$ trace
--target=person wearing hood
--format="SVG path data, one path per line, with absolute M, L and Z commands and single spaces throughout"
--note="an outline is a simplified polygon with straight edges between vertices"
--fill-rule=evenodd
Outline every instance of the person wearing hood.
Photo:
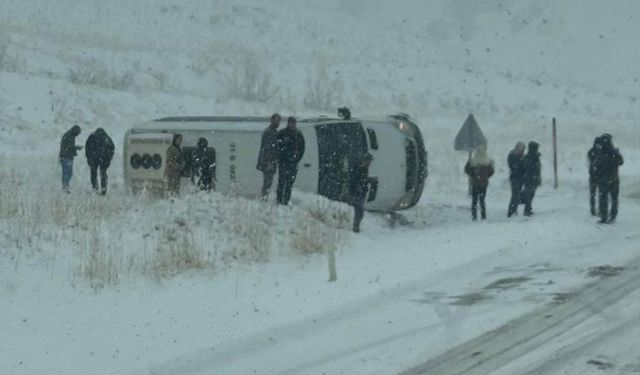
M 614 148 L 612 141 L 612 136 L 608 134 L 601 135 L 601 150 L 595 162 L 595 178 L 599 192 L 599 211 L 600 219 L 599 223 L 610 223 L 614 222 L 617 216 L 618 210 L 619 182 L 619 166 L 623 165 L 623 158 L 618 149 Z M 609 198 L 611 198 L 611 206 L 609 211 Z
M 77 151 L 81 150 L 83 146 L 76 146 L 75 141 L 76 137 L 81 133 L 81 129 L 78 125 L 74 125 L 64 134 L 61 140 L 59 155 L 59 160 L 61 164 L 62 172 L 62 183 L 63 191 L 69 193 L 69 183 L 73 173 L 73 160 L 77 155 Z
M 508 209 L 508 218 L 517 213 L 518 204 L 520 204 L 523 184 L 523 163 L 525 147 L 525 142 L 517 142 L 513 150 L 510 151 L 508 157 L 509 177 L 511 189 L 511 197 Z
M 587 157 L 588 161 L 589 181 L 590 207 L 590 211 L 592 216 L 597 216 L 596 206 L 597 184 L 596 176 L 597 174 L 597 169 L 596 162 L 601 154 L 602 146 L 602 141 L 601 137 L 596 137 L 594 140 L 593 146 L 588 152 Z
M 107 134 L 103 128 L 98 128 L 94 133 L 90 134 L 85 144 L 85 154 L 90 170 L 90 178 L 92 186 L 95 191 L 99 191 L 101 195 L 105 195 L 107 191 L 107 180 L 108 182 L 107 170 L 110 165 L 114 154 L 115 148 L 113 141 Z M 97 179 L 98 169 L 100 174 L 100 185 L 99 187 Z
M 487 155 L 486 146 L 480 145 L 475 150 L 472 156 L 466 164 L 464 170 L 465 174 L 469 176 L 471 187 L 472 204 L 471 205 L 472 220 L 477 220 L 477 209 L 478 201 L 480 204 L 480 212 L 482 221 L 486 219 L 486 206 L 485 201 L 486 193 L 490 177 L 494 174 L 495 170 L 493 161 Z
M 536 190 L 541 184 L 541 165 L 539 149 L 539 144 L 532 140 L 528 145 L 527 153 L 523 159 L 523 201 L 525 206 L 524 211 L 524 216 L 533 216 L 532 203 Z
M 170 195 L 179 195 L 180 187 L 180 181 L 183 169 L 184 169 L 185 163 L 181 145 L 183 139 L 181 134 L 174 134 L 171 145 L 167 148 L 166 155 L 166 166 L 164 171 L 167 190 Z

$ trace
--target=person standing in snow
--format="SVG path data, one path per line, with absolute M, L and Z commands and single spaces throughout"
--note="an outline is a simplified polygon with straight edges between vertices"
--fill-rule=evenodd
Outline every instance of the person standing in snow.
M 297 120 L 293 117 L 289 117 L 287 121 L 287 128 L 280 130 L 277 134 L 277 140 L 279 148 L 278 171 L 277 204 L 287 205 L 290 199 L 293 185 L 297 176 L 298 168 L 298 164 L 304 155 L 305 149 L 305 142 L 302 133 L 296 128 Z
M 201 191 L 210 191 L 213 187 L 215 164 L 215 155 L 212 150 L 208 148 L 208 142 L 206 138 L 200 137 L 197 144 L 197 147 L 194 152 L 194 170 L 192 176 L 198 176 L 197 184 Z
M 612 136 L 608 134 L 601 135 L 601 150 L 595 162 L 595 177 L 599 192 L 599 209 L 600 219 L 599 223 L 611 223 L 615 221 L 618 211 L 619 177 L 618 168 L 624 163 L 623 158 L 618 149 L 614 148 L 612 141 Z M 608 202 L 610 196 L 611 200 L 611 207 L 609 212 Z
M 528 145 L 527 153 L 523 159 L 523 198 L 525 207 L 524 212 L 524 216 L 533 216 L 532 203 L 536 190 L 541 184 L 541 168 L 540 153 L 538 152 L 539 144 L 532 140 Z
M 487 155 L 486 146 L 480 144 L 476 149 L 470 159 L 466 164 L 464 170 L 469 177 L 471 188 L 472 202 L 471 206 L 472 220 L 477 220 L 477 209 L 478 201 L 480 204 L 481 220 L 486 220 L 486 208 L 485 201 L 486 193 L 490 177 L 495 173 L 494 164 L 493 160 L 489 159 Z
M 508 209 L 508 217 L 510 217 L 514 214 L 517 214 L 518 205 L 520 204 L 523 184 L 523 161 L 525 148 L 525 144 L 522 142 L 517 142 L 513 150 L 511 150 L 508 156 L 508 165 L 510 172 L 509 177 L 511 188 L 511 197 Z
M 67 131 L 63 136 L 61 140 L 59 155 L 59 160 L 61 164 L 62 172 L 62 186 L 64 192 L 69 193 L 69 183 L 73 173 L 73 160 L 77 155 L 77 151 L 81 150 L 83 146 L 75 146 L 75 138 L 81 133 L 81 128 L 77 125 L 75 125 Z
M 373 159 L 372 154 L 366 153 L 355 160 L 355 161 L 350 169 L 349 186 L 350 202 L 354 210 L 353 231 L 356 233 L 360 232 L 360 224 L 364 215 L 364 206 L 368 191 L 369 179 L 369 167 Z
M 184 157 L 181 146 L 182 140 L 182 134 L 174 134 L 171 145 L 168 148 L 166 152 L 166 158 L 165 177 L 167 190 L 170 195 L 179 195 L 181 174 L 184 168 Z
M 279 151 L 278 142 L 278 129 L 281 119 L 280 114 L 274 113 L 271 117 L 269 126 L 263 131 L 257 164 L 256 168 L 263 173 L 263 183 L 261 193 L 263 199 L 267 197 L 271 188 L 274 177 L 277 171 Z
M 105 195 L 107 191 L 107 180 L 108 182 L 107 170 L 110 164 L 114 154 L 115 148 L 113 141 L 107 134 L 103 128 L 99 128 L 89 136 L 85 144 L 85 154 L 90 170 L 90 178 L 92 186 L 95 191 L 99 191 L 101 195 Z M 99 170 L 100 176 L 100 186 L 98 185 L 97 176 Z
M 596 162 L 601 153 L 602 147 L 602 142 L 601 137 L 596 137 L 594 140 L 593 146 L 588 152 L 587 156 L 589 168 L 588 167 L 589 175 L 589 183 L 590 205 L 590 211 L 592 216 L 597 216 L 596 206 L 597 184 L 596 176 L 597 174 Z

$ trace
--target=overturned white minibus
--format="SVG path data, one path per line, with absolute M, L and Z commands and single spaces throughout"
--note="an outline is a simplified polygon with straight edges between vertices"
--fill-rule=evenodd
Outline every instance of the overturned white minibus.
M 298 127 L 305 139 L 306 149 L 300 164 L 294 188 L 304 191 L 319 194 L 336 201 L 347 201 L 350 158 L 368 151 L 374 157 L 369 171 L 371 182 L 365 209 L 377 211 L 391 211 L 404 209 L 414 206 L 420 198 L 427 175 L 427 154 L 420 130 L 413 120 L 403 113 L 379 118 L 363 119 L 344 119 L 324 117 L 298 120 Z M 214 162 L 215 189 L 223 193 L 259 197 L 262 184 L 262 173 L 255 168 L 263 130 L 269 125 L 269 117 L 168 117 L 139 124 L 126 131 L 124 142 L 124 165 L 125 183 L 134 193 L 146 189 L 160 191 L 165 189 L 164 172 L 166 151 L 175 133 L 183 135 L 183 148 L 186 163 L 183 174 L 183 190 L 192 180 L 191 155 L 200 136 L 207 139 L 209 156 Z

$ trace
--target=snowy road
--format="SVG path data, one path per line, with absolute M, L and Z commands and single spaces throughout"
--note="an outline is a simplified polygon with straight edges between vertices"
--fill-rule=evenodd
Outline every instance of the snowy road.
M 576 369 L 574 363 L 567 365 L 568 360 L 575 362 L 582 360 L 588 349 L 619 339 L 619 335 L 626 331 L 638 333 L 640 325 L 640 306 L 637 302 L 640 295 L 640 258 L 636 258 L 620 276 L 602 279 L 578 289 L 564 299 L 548 305 L 515 319 L 500 327 L 409 370 L 401 373 L 405 375 L 428 374 L 432 375 L 445 374 L 449 375 L 462 374 L 542 374 L 569 373 L 558 369 L 568 369 L 575 373 L 585 374 L 586 368 Z M 607 362 L 586 358 L 583 362 L 594 366 L 607 368 Z M 640 335 L 629 340 L 630 347 L 640 348 Z M 615 345 L 619 348 L 629 347 L 629 345 Z
M 148 367 L 148 374 L 276 373 L 281 374 L 353 373 L 457 374 L 488 374 L 501 369 L 504 374 L 522 373 L 521 369 L 514 371 L 509 365 L 527 363 L 529 369 L 538 366 L 537 357 L 545 355 L 563 355 L 559 352 L 546 353 L 557 347 L 556 341 L 568 336 L 570 345 L 561 349 L 566 351 L 582 343 L 581 326 L 606 319 L 612 306 L 622 303 L 640 292 L 639 258 L 624 262 L 623 258 L 635 253 L 637 236 L 630 236 L 620 243 L 620 262 L 625 263 L 625 270 L 615 277 L 589 277 L 583 274 L 576 278 L 576 270 L 584 270 L 593 264 L 593 257 L 584 257 L 585 253 L 593 254 L 601 250 L 609 237 L 605 235 L 599 239 L 562 248 L 547 247 L 543 252 L 521 252 L 513 248 L 501 248 L 445 271 L 387 290 L 308 319 L 280 326 L 238 339 L 220 349 L 206 348 Z M 596 326 L 587 336 L 591 341 L 632 324 L 639 315 L 640 306 L 636 303 L 622 316 Z M 411 368 L 411 363 L 418 363 L 421 358 L 428 360 Z M 540 368 L 540 374 L 555 372 Z M 535 355 L 536 349 L 544 354 Z M 548 263 L 544 259 L 555 259 Z

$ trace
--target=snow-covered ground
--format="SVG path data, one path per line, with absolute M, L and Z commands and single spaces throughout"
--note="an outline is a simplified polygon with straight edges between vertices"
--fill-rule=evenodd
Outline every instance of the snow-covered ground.
M 640 51 L 635 40 L 640 31 L 640 2 L 563 1 L 365 0 L 293 1 L 150 1 L 0 0 L 0 285 L 0 374 L 332 374 L 447 373 L 455 370 L 434 363 L 465 352 L 470 339 L 482 340 L 484 351 L 511 343 L 514 349 L 485 362 L 495 373 L 638 373 L 640 366 L 639 304 L 637 287 L 640 202 L 640 144 L 639 125 Z M 429 153 L 430 176 L 420 204 L 404 213 L 412 225 L 391 227 L 384 216 L 367 214 L 360 235 L 349 232 L 350 208 L 296 192 L 290 209 L 261 202 L 197 194 L 170 201 L 128 196 L 122 184 L 122 160 L 118 152 L 110 170 L 110 192 L 106 198 L 89 194 L 88 169 L 82 157 L 76 159 L 71 196 L 60 194 L 57 154 L 61 134 L 75 122 L 83 128 L 79 143 L 96 127 L 104 127 L 119 147 L 125 130 L 135 122 L 170 115 L 292 114 L 301 115 L 332 114 L 338 105 L 349 105 L 354 115 L 405 112 L 418 119 Z M 616 225 L 598 226 L 588 214 L 585 157 L 594 137 L 608 131 L 626 158 L 621 171 L 621 211 Z M 473 111 L 486 135 L 497 169 L 487 197 L 489 217 L 485 223 L 471 223 L 462 168 L 467 155 L 452 150 L 453 139 L 466 116 Z M 505 156 L 517 140 L 538 140 L 543 156 L 543 184 L 534 201 L 535 217 L 505 219 L 509 193 Z M 582 305 L 581 318 L 516 342 L 517 334 L 533 332 L 517 320 L 565 311 Z M 551 118 L 558 119 L 560 189 L 552 189 Z M 338 281 L 328 282 L 327 251 L 336 249 Z M 594 289 L 609 297 L 610 307 L 588 308 Z M 597 274 L 598 266 L 623 267 L 608 277 Z M 488 373 L 485 366 L 468 373 Z

